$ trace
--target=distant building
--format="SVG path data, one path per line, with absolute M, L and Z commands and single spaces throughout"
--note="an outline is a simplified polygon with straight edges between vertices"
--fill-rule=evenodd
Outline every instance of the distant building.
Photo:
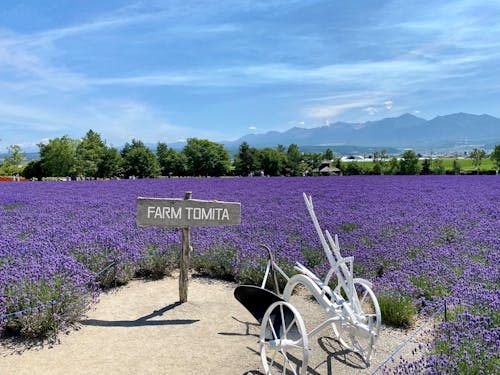
M 320 166 L 319 167 L 314 169 L 313 172 L 317 173 L 321 175 L 338 175 L 341 173 L 340 169 L 330 165 L 334 161 L 332 160 L 323 160 Z
M 351 155 L 347 156 L 343 156 L 341 159 L 341 162 L 361 162 L 372 161 L 372 159 L 363 157 L 364 156 L 358 155 Z

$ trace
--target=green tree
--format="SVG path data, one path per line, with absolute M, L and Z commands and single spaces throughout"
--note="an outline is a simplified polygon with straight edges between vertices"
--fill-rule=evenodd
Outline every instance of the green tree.
M 160 165 L 161 171 L 162 176 L 173 176 L 171 175 L 181 176 L 185 175 L 186 171 L 185 161 L 185 157 L 172 148 L 166 147 L 168 146 L 164 143 L 159 142 L 157 146 L 156 154 Z
M 362 173 L 362 167 L 356 162 L 347 162 L 344 167 L 343 170 L 343 174 L 348 175 L 361 175 Z
M 157 177 L 160 172 L 160 167 L 156 155 L 139 140 L 133 139 L 131 144 L 127 143 L 125 145 L 121 152 L 121 155 L 123 159 L 124 171 L 125 176 L 128 177 L 133 176 L 141 178 L 146 178 Z
M 195 176 L 218 176 L 227 175 L 231 169 L 231 162 L 229 152 L 225 149 L 223 145 L 206 140 L 202 140 L 194 138 L 187 139 L 187 144 L 182 151 L 186 158 L 187 168 L 188 174 Z
M 386 172 L 387 166 L 386 168 L 387 160 L 387 152 L 384 148 L 381 152 L 375 151 L 373 157 L 373 164 L 374 162 L 373 169 L 373 173 L 376 174 L 383 174 Z
M 94 177 L 104 174 L 99 172 L 99 167 L 106 152 L 106 146 L 99 134 L 90 129 L 78 145 L 75 151 L 75 172 L 77 176 Z
M 112 147 L 106 147 L 103 156 L 99 162 L 98 167 L 97 177 L 104 178 L 112 178 L 119 177 L 123 176 L 123 163 L 124 165 L 123 159 L 121 155 L 117 149 Z
M 187 176 L 188 167 L 187 166 L 187 159 L 184 153 L 182 152 L 178 152 L 174 150 L 171 150 L 176 154 L 172 153 L 173 158 L 175 156 L 174 162 L 173 165 L 173 175 L 178 176 Z
M 76 140 L 72 139 L 65 135 L 64 137 L 51 139 L 47 144 L 40 143 L 39 146 L 40 159 L 44 173 L 45 172 L 46 176 L 53 177 L 74 176 L 75 172 L 75 152 L 79 142 Z
M 394 155 L 389 161 L 388 163 L 387 170 L 388 173 L 393 175 L 401 173 L 400 172 L 400 164 L 398 160 Z
M 279 151 L 270 147 L 267 147 L 259 150 L 259 158 L 261 167 L 265 175 L 277 176 L 281 175 L 281 171 L 283 170 L 284 164 L 284 160 L 280 154 Z
M 470 158 L 472 159 L 472 163 L 476 168 L 477 174 L 479 174 L 480 167 L 482 163 L 482 160 L 486 155 L 485 151 L 481 149 L 474 148 L 470 154 Z
M 279 144 L 276 149 L 276 154 L 279 160 L 278 161 L 280 168 L 278 174 L 279 175 L 286 175 L 287 173 L 287 156 L 286 149 L 283 145 Z
M 402 158 L 400 161 L 400 173 L 404 175 L 414 175 L 419 173 L 418 159 L 418 155 L 412 150 L 408 150 L 403 153 Z
M 432 163 L 432 170 L 434 174 L 440 174 L 440 175 L 445 173 L 445 168 L 443 160 L 440 158 L 436 158 L 438 159 L 434 159 Z
M 461 171 L 461 167 L 460 162 L 456 159 L 454 159 L 453 162 L 452 170 L 455 175 L 459 175 Z
M 327 149 L 323 155 L 323 159 L 326 160 L 330 161 L 334 159 L 334 152 L 329 148 L 327 148 Z
M 424 159 L 422 165 L 421 174 L 426 175 L 428 175 L 432 173 L 431 168 L 431 160 L 429 159 Z
M 290 144 L 288 147 L 286 157 L 286 169 L 287 175 L 294 176 L 300 176 L 303 171 L 300 166 L 301 160 L 301 154 L 299 148 L 297 144 Z
M 495 147 L 493 151 L 490 155 L 490 159 L 495 163 L 496 170 L 496 174 L 498 175 L 500 168 L 500 145 L 495 145 Z
M 45 174 L 43 170 L 41 161 L 39 160 L 30 160 L 23 169 L 21 173 L 22 176 L 28 179 L 36 178 L 37 180 L 41 180 L 44 176 Z
M 235 175 L 247 176 L 252 173 L 256 173 L 260 168 L 258 153 L 257 149 L 249 146 L 248 142 L 243 142 L 239 147 L 238 151 L 235 155 L 234 159 Z
M 321 163 L 323 158 L 323 154 L 321 153 L 316 153 L 306 152 L 302 154 L 302 159 L 301 168 L 302 172 L 307 170 L 310 175 L 314 169 L 318 167 Z
M 168 176 L 171 172 L 173 175 L 172 166 L 172 161 L 170 157 L 169 149 L 166 143 L 162 142 L 158 142 L 156 149 L 156 156 L 158 160 L 160 168 L 161 175 L 166 176 Z
M 382 168 L 380 163 L 375 161 L 374 162 L 372 169 L 372 173 L 376 175 L 381 175 L 382 173 Z
M 14 175 L 19 173 L 21 169 L 21 165 L 26 155 L 22 151 L 20 145 L 11 145 L 7 147 L 8 154 L 1 166 L 1 173 L 7 175 Z

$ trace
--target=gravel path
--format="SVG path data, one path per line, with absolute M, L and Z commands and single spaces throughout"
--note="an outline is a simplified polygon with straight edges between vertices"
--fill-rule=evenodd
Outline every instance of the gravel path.
M 209 279 L 194 277 L 190 279 L 188 303 L 178 304 L 178 282 L 176 277 L 169 277 L 159 281 L 147 281 L 135 280 L 123 287 L 101 295 L 100 300 L 88 314 L 88 318 L 79 324 L 79 329 L 59 336 L 60 342 L 54 345 L 43 343 L 21 344 L 4 340 L 0 348 L 0 375 L 42 374 L 169 374 L 197 375 L 204 374 L 253 375 L 262 374 L 263 370 L 257 341 L 259 329 L 254 319 L 233 296 L 234 284 Z M 368 368 L 356 354 L 342 348 L 334 338 L 331 329 L 326 329 L 313 339 L 308 374 L 371 374 L 412 332 L 383 327 L 378 342 L 377 355 Z M 322 321 L 322 311 L 317 309 L 317 304 L 307 301 L 297 302 L 308 326 Z M 408 354 L 413 345 L 408 345 L 402 352 Z

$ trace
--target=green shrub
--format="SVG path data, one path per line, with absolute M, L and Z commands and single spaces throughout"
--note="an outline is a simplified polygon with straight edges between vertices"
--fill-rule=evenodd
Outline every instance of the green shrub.
M 191 264 L 193 269 L 201 274 L 211 277 L 225 280 L 234 281 L 236 274 L 234 267 L 236 259 L 237 251 L 233 248 L 213 247 L 200 254 L 195 254 L 192 258 Z
M 179 264 L 179 253 L 178 249 L 170 248 L 161 251 L 156 244 L 148 247 L 148 249 L 144 259 L 141 259 L 138 263 L 138 267 L 135 273 L 135 277 L 141 277 L 150 278 L 154 280 L 162 279 L 165 276 L 170 275 L 172 270 Z
M 58 276 L 52 279 L 40 279 L 36 281 L 31 281 L 26 278 L 15 284 L 6 287 L 4 291 L 7 308 L 7 313 L 29 310 L 25 313 L 11 317 L 7 320 L 6 329 L 9 332 L 31 338 L 48 337 L 54 337 L 61 327 L 77 322 L 89 307 L 95 296 L 90 293 L 83 287 L 76 287 L 70 284 L 64 277 Z
M 402 328 L 408 328 L 412 325 L 416 314 L 416 310 L 410 298 L 396 294 L 386 293 L 381 293 L 377 298 L 381 312 L 382 322 L 389 325 Z
M 127 284 L 132 278 L 134 276 L 136 268 L 129 260 L 120 260 L 114 265 L 110 267 L 99 275 L 96 280 L 102 288 L 107 289 L 118 286 Z M 70 252 L 75 259 L 80 263 L 84 265 L 87 269 L 96 274 L 112 264 L 114 261 L 112 252 L 105 249 L 100 249 L 97 251 L 88 251 L 84 248 L 79 249 L 75 249 Z
M 260 286 L 262 283 L 267 263 L 267 259 L 259 259 L 252 263 L 247 263 L 242 266 L 239 270 L 237 277 L 237 281 L 241 284 L 252 285 L 256 285 Z M 269 290 L 274 290 L 272 282 L 272 274 L 268 278 L 268 282 L 266 286 L 272 288 Z
M 312 269 L 317 266 L 325 263 L 325 261 L 324 250 L 319 248 L 302 248 L 301 252 L 304 258 L 305 264 L 307 268 Z
M 256 261 L 256 263 L 247 263 L 240 268 L 237 276 L 237 280 L 240 284 L 261 285 L 264 277 L 267 264 L 267 258 Z M 280 258 L 275 260 L 279 266 L 289 278 L 298 272 L 294 269 L 294 264 L 289 260 L 284 258 Z M 276 270 L 276 278 L 280 292 L 282 292 L 287 283 L 287 279 Z M 265 288 L 274 292 L 275 290 L 274 278 L 272 272 L 270 271 Z

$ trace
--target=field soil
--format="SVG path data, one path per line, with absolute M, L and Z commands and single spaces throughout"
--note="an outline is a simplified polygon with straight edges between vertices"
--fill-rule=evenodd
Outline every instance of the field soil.
M 188 303 L 178 304 L 178 280 L 176 274 L 159 281 L 134 280 L 124 287 L 101 294 L 100 299 L 77 328 L 59 335 L 57 343 L 16 341 L 11 339 L 2 340 L 0 348 L 0 371 L 1 375 L 44 374 L 171 374 L 196 375 L 205 374 L 252 375 L 263 374 L 258 342 L 259 327 L 252 316 L 233 296 L 235 284 L 194 276 L 190 277 Z M 375 358 L 369 367 L 354 353 L 341 347 L 329 327 L 311 340 L 311 348 L 308 374 L 370 374 L 413 332 L 383 326 Z M 309 331 L 312 326 L 324 320 L 322 309 L 308 298 L 296 296 L 293 303 L 299 308 Z M 403 353 L 408 355 L 415 343 L 405 346 Z

